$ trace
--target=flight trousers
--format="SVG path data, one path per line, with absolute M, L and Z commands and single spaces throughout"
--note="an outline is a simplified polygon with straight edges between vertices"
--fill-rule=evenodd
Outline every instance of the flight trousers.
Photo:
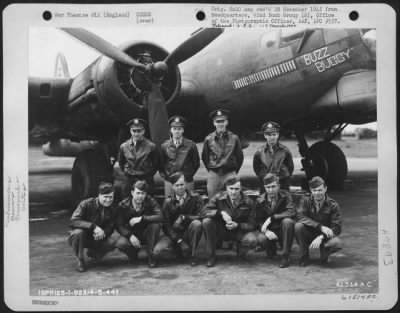
M 317 230 L 298 222 L 295 225 L 295 236 L 297 241 L 299 245 L 300 255 L 303 256 L 309 256 L 309 246 L 314 239 L 322 233 Z M 336 236 L 326 241 L 323 241 L 320 247 L 321 256 L 326 256 L 339 250 L 343 247 L 341 240 Z
M 188 226 L 181 234 L 182 238 L 190 247 L 190 251 L 180 251 L 184 255 L 189 255 L 194 257 L 196 253 L 196 249 L 201 238 L 202 232 L 202 222 L 199 220 L 193 220 Z M 172 241 L 167 235 L 163 235 L 157 243 L 155 247 L 153 252 L 154 256 L 159 257 L 164 257 L 171 254 L 175 253 L 179 253 L 179 249 L 178 244 Z
M 213 220 L 212 218 L 205 218 L 202 222 L 203 227 L 203 231 L 206 243 L 206 253 L 208 257 L 215 256 L 216 254 L 216 246 L 217 240 L 226 241 L 234 241 L 244 254 L 248 252 L 251 249 L 255 248 L 257 244 L 257 238 L 253 232 L 249 232 L 238 230 L 228 230 L 221 222 Z
M 207 188 L 208 198 L 211 199 L 214 195 L 220 191 L 224 190 L 224 183 L 227 178 L 231 176 L 236 175 L 236 172 L 234 171 L 229 172 L 225 174 L 219 174 L 216 172 L 212 170 L 211 169 L 208 173 L 207 178 Z
M 150 223 L 152 224 L 148 224 L 145 228 L 139 227 L 134 227 L 132 231 L 132 232 L 139 240 L 142 246 L 145 243 L 147 255 L 150 259 L 153 255 L 154 247 L 155 247 L 157 243 L 160 238 L 161 226 L 159 223 Z M 125 238 L 136 255 L 140 252 L 140 248 L 136 248 L 131 245 L 129 238 L 123 237 L 124 238 Z
M 292 219 L 288 218 L 284 218 L 279 224 L 272 224 L 268 229 L 272 231 L 277 235 L 279 243 L 282 247 L 282 254 L 289 256 L 291 251 L 294 239 L 294 227 L 295 223 Z M 268 239 L 265 234 L 257 230 L 253 233 L 257 238 L 258 244 L 266 250 L 267 254 L 272 256 L 276 254 L 276 241 Z
M 129 249 L 130 243 L 128 245 L 118 233 L 114 231 L 112 235 L 102 240 L 95 240 L 90 230 L 76 228 L 70 231 L 70 234 L 68 240 L 69 245 L 73 248 L 75 256 L 79 259 L 84 259 L 84 249 L 87 248 L 90 252 L 89 254 L 99 260 L 107 254 L 117 248 L 122 252 L 126 254 L 131 258 L 133 251 Z

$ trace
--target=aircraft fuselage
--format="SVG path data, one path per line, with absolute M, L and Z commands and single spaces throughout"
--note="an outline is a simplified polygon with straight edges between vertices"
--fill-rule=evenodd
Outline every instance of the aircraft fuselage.
M 232 129 L 252 131 L 257 130 L 265 120 L 276 120 L 284 125 L 293 120 L 299 119 L 310 114 L 310 105 L 334 85 L 343 74 L 353 69 L 371 67 L 371 57 L 367 48 L 363 43 L 358 30 L 326 30 L 319 29 L 285 38 L 280 30 L 256 30 L 226 31 L 203 50 L 181 65 L 182 85 L 188 84 L 194 86 L 202 96 L 198 103 L 179 103 L 180 110 L 184 106 L 200 106 L 201 110 L 189 110 L 195 113 L 191 119 L 201 119 L 201 123 L 205 126 L 208 112 L 218 108 L 231 110 L 231 125 Z

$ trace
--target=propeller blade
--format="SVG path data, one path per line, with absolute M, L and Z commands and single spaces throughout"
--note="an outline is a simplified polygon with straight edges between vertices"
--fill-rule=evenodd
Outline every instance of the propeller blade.
M 179 64 L 183 62 L 191 57 L 196 54 L 205 47 L 222 33 L 224 29 L 222 28 L 206 28 L 199 31 L 193 35 L 176 48 L 173 52 L 170 53 L 164 61 L 164 62 L 168 64 L 173 61 L 175 64 Z
M 134 59 L 107 41 L 100 37 L 82 28 L 60 28 L 60 29 L 94 49 L 106 56 L 119 62 L 141 69 L 145 70 L 145 65 L 135 61 Z
M 152 140 L 157 146 L 159 148 L 163 142 L 169 138 L 169 133 L 170 133 L 168 121 L 168 117 L 164 99 L 159 86 L 157 82 L 152 82 L 152 87 L 150 92 L 148 96 L 148 121 L 149 125 L 150 133 Z
M 367 46 L 371 54 L 373 59 L 376 60 L 376 31 L 375 29 L 371 29 L 363 33 L 362 38 L 362 39 Z

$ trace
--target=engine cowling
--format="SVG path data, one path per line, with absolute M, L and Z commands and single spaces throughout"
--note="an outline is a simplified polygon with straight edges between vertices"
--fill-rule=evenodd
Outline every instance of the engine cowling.
M 106 57 L 102 57 L 98 61 L 92 72 L 94 86 L 98 100 L 102 105 L 107 106 L 110 110 L 114 112 L 121 122 L 125 122 L 133 116 L 144 116 L 146 107 L 146 93 L 148 92 L 150 84 L 149 77 L 145 72 L 120 63 Z M 166 50 L 159 46 L 149 42 L 141 41 L 134 41 L 123 44 L 119 48 L 139 62 L 146 64 L 164 60 L 168 54 Z M 168 67 L 168 73 L 160 80 L 161 88 L 165 101 L 165 106 L 174 100 L 180 91 L 181 85 L 181 78 L 179 68 L 171 63 Z

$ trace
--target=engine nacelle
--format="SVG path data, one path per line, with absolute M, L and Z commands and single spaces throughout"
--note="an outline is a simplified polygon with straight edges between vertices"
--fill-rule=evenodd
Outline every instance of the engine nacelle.
M 114 112 L 121 122 L 125 122 L 133 116 L 142 115 L 146 105 L 146 89 L 151 85 L 148 76 L 138 69 L 122 64 L 106 57 L 101 57 L 93 70 L 93 82 L 97 97 L 99 102 Z M 162 61 L 167 57 L 168 53 L 165 49 L 152 43 L 143 41 L 134 41 L 123 44 L 119 48 L 136 60 L 142 63 Z M 165 77 L 161 80 L 161 89 L 167 106 L 179 93 L 181 85 L 181 78 L 179 68 L 171 63 L 168 67 L 168 72 Z
M 73 142 L 67 139 L 58 139 L 49 142 L 43 145 L 42 146 L 42 150 L 45 155 L 52 156 L 59 156 L 72 157 L 77 156 L 81 152 L 90 149 L 94 149 L 98 145 L 98 141 L 89 141 Z
M 330 113 L 335 113 L 342 112 L 352 114 L 363 114 L 363 115 L 376 113 L 377 102 L 376 87 L 376 70 L 358 70 L 346 73 L 343 77 L 340 78 L 335 87 L 333 87 L 311 106 L 311 113 L 317 115 L 326 115 Z

